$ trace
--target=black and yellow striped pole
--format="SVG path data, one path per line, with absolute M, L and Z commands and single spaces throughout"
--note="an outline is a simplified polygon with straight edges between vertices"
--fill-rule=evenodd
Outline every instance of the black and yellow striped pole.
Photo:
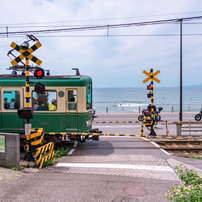
M 154 115 L 155 117 L 154 110 L 154 101 L 153 86 L 153 69 L 150 70 L 151 80 L 151 131 L 150 135 L 156 136 L 156 134 L 154 130 L 155 120 Z
M 151 114 L 151 118 L 150 122 L 151 130 L 150 136 L 156 136 L 156 134 L 154 130 L 155 121 L 155 117 L 154 108 L 155 108 L 154 103 L 154 96 L 153 81 L 157 81 L 155 82 L 160 83 L 160 79 L 159 81 L 155 76 L 161 72 L 159 70 L 154 73 L 153 74 L 153 70 L 152 68 L 148 74 L 148 72 L 144 70 L 143 73 L 148 76 L 144 81 L 143 79 L 143 83 L 145 83 L 149 81 L 150 79 L 151 81 L 151 83 L 147 86 L 147 90 L 152 90 L 147 95 L 148 98 L 151 98 L 151 108 L 150 106 Z M 145 120 L 145 122 L 149 122 L 148 121 L 150 120 Z M 147 127 L 150 125 L 147 123 L 148 125 Z
M 30 88 L 29 75 L 29 60 L 26 56 L 25 63 L 25 73 L 26 79 L 25 83 L 26 91 L 25 97 L 26 103 L 26 108 L 29 109 L 30 109 L 30 91 L 29 86 Z M 23 160 L 26 161 L 34 161 L 34 159 L 32 155 L 31 140 L 31 130 L 29 135 L 29 132 L 26 136 L 26 153 Z M 28 117 L 26 120 L 26 125 L 30 124 L 30 120 Z

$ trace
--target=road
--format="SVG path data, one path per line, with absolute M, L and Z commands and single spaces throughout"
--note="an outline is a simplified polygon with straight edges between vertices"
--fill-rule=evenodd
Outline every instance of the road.
M 0 201 L 6 202 L 13 201 L 51 201 L 70 202 L 72 201 L 79 202 L 164 202 L 169 201 L 163 197 L 169 188 L 169 185 L 173 183 L 178 184 L 179 180 L 173 169 L 175 165 L 182 163 L 186 163 L 196 169 L 202 166 L 201 161 L 194 159 L 186 159 L 173 156 L 162 150 L 153 142 L 148 139 L 140 137 L 115 137 L 101 136 L 99 141 L 94 141 L 90 140 L 83 143 L 74 142 L 74 144 L 69 144 L 70 150 L 67 156 L 63 157 L 59 160 L 57 160 L 55 165 L 41 170 L 33 169 L 28 169 L 23 172 L 21 177 L 7 179 L 0 181 Z M 141 124 L 93 124 L 93 126 L 101 128 L 104 132 L 121 133 L 133 133 L 139 132 L 139 128 Z M 108 114 L 110 115 L 101 114 L 95 119 L 104 121 L 117 120 L 134 120 L 134 114 Z M 170 121 L 176 120 L 175 116 L 168 114 L 165 117 L 170 119 Z M 163 132 L 162 125 L 159 124 L 159 131 Z M 187 114 L 188 120 L 194 114 Z M 161 118 L 164 119 L 164 113 Z
M 112 133 L 119 134 L 117 133 L 123 134 L 140 135 L 141 133 L 141 123 L 112 123 L 114 124 L 106 123 L 94 123 L 92 128 L 98 128 L 104 133 L 114 134 Z M 155 131 L 157 136 L 165 136 L 168 129 L 170 136 L 176 136 L 176 125 L 170 124 L 170 123 L 179 121 L 179 113 L 175 112 L 176 113 L 167 112 L 163 112 L 159 115 L 161 115 L 161 122 L 158 123 L 157 128 Z M 137 116 L 138 118 L 139 113 L 113 113 L 109 114 L 97 114 L 97 118 L 94 119 L 95 122 L 106 121 L 138 121 Z M 196 112 L 184 112 L 183 115 L 183 121 L 195 121 L 194 117 L 196 114 Z M 149 135 L 150 131 L 146 128 L 144 126 L 144 135 Z M 167 119 L 168 125 L 169 123 L 168 128 L 166 131 L 166 127 L 167 126 L 163 125 Z M 193 134 L 194 135 L 202 135 L 201 131 L 199 134 L 198 132 Z M 184 135 L 188 135 L 188 133 L 184 133 Z

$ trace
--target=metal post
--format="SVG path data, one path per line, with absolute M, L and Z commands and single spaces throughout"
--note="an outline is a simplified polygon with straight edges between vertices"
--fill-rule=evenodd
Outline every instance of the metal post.
M 25 71 L 26 79 L 25 85 L 26 87 L 26 97 L 25 95 L 26 103 L 26 108 L 30 108 L 30 98 L 29 85 L 30 87 L 29 80 L 29 60 L 26 56 L 25 66 L 26 72 Z M 23 160 L 28 161 L 34 161 L 34 159 L 32 155 L 31 147 L 31 143 L 30 138 L 31 140 L 31 134 L 27 134 L 29 135 L 26 135 L 26 141 L 27 139 L 26 143 L 27 147 L 26 153 Z M 26 119 L 26 124 L 29 124 L 30 122 L 30 120 L 28 119 Z
M 180 109 L 179 116 L 179 120 L 182 121 L 182 23 L 183 19 L 181 19 L 180 22 Z
M 155 119 L 154 116 L 154 106 L 153 101 L 154 103 L 153 94 L 153 69 L 150 70 L 151 78 L 151 129 L 150 136 L 156 136 L 156 134 L 154 130 Z

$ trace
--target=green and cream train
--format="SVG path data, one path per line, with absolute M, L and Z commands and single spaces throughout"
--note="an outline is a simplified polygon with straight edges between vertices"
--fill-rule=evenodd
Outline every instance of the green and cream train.
M 35 83 L 30 83 L 30 102 L 31 106 L 34 110 L 34 114 L 33 119 L 30 119 L 30 123 L 32 124 L 32 128 L 43 128 L 45 135 L 51 134 L 50 137 L 54 137 L 56 142 L 60 142 L 65 133 L 70 140 L 76 139 L 81 142 L 85 141 L 85 139 L 91 139 L 98 140 L 98 136 L 90 135 L 98 131 L 97 129 L 93 130 L 92 127 L 92 81 L 91 77 L 78 74 L 74 75 L 64 76 L 55 76 L 49 75 L 39 80 L 32 76 L 29 77 L 30 82 L 41 82 L 45 87 L 45 91 L 41 94 L 36 93 L 34 89 Z M 0 75 L 0 97 L 1 95 L 0 104 L 0 132 L 13 133 L 20 133 L 22 137 L 25 132 L 25 126 L 26 120 L 18 118 L 18 108 L 25 108 L 25 97 L 26 93 L 25 80 L 25 75 L 18 74 L 14 74 Z M 89 133 L 89 135 L 84 135 L 81 133 Z M 71 133 L 77 134 L 72 136 Z

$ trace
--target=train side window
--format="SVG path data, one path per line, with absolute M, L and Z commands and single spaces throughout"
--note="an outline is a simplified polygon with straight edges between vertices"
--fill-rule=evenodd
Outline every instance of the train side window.
M 87 85 L 86 92 L 87 90 L 86 99 L 86 108 L 87 110 L 92 109 L 92 83 L 90 83 Z
M 47 90 L 42 94 L 38 94 L 34 91 L 32 91 L 32 107 L 33 109 L 38 111 L 42 111 L 46 110 L 53 111 L 57 110 L 57 92 L 54 90 Z
M 4 103 L 4 109 L 10 109 L 8 110 L 19 109 L 20 107 L 20 92 L 18 91 L 4 91 L 3 95 Z
M 68 90 L 68 110 L 76 110 L 77 104 L 77 91 L 75 90 Z

